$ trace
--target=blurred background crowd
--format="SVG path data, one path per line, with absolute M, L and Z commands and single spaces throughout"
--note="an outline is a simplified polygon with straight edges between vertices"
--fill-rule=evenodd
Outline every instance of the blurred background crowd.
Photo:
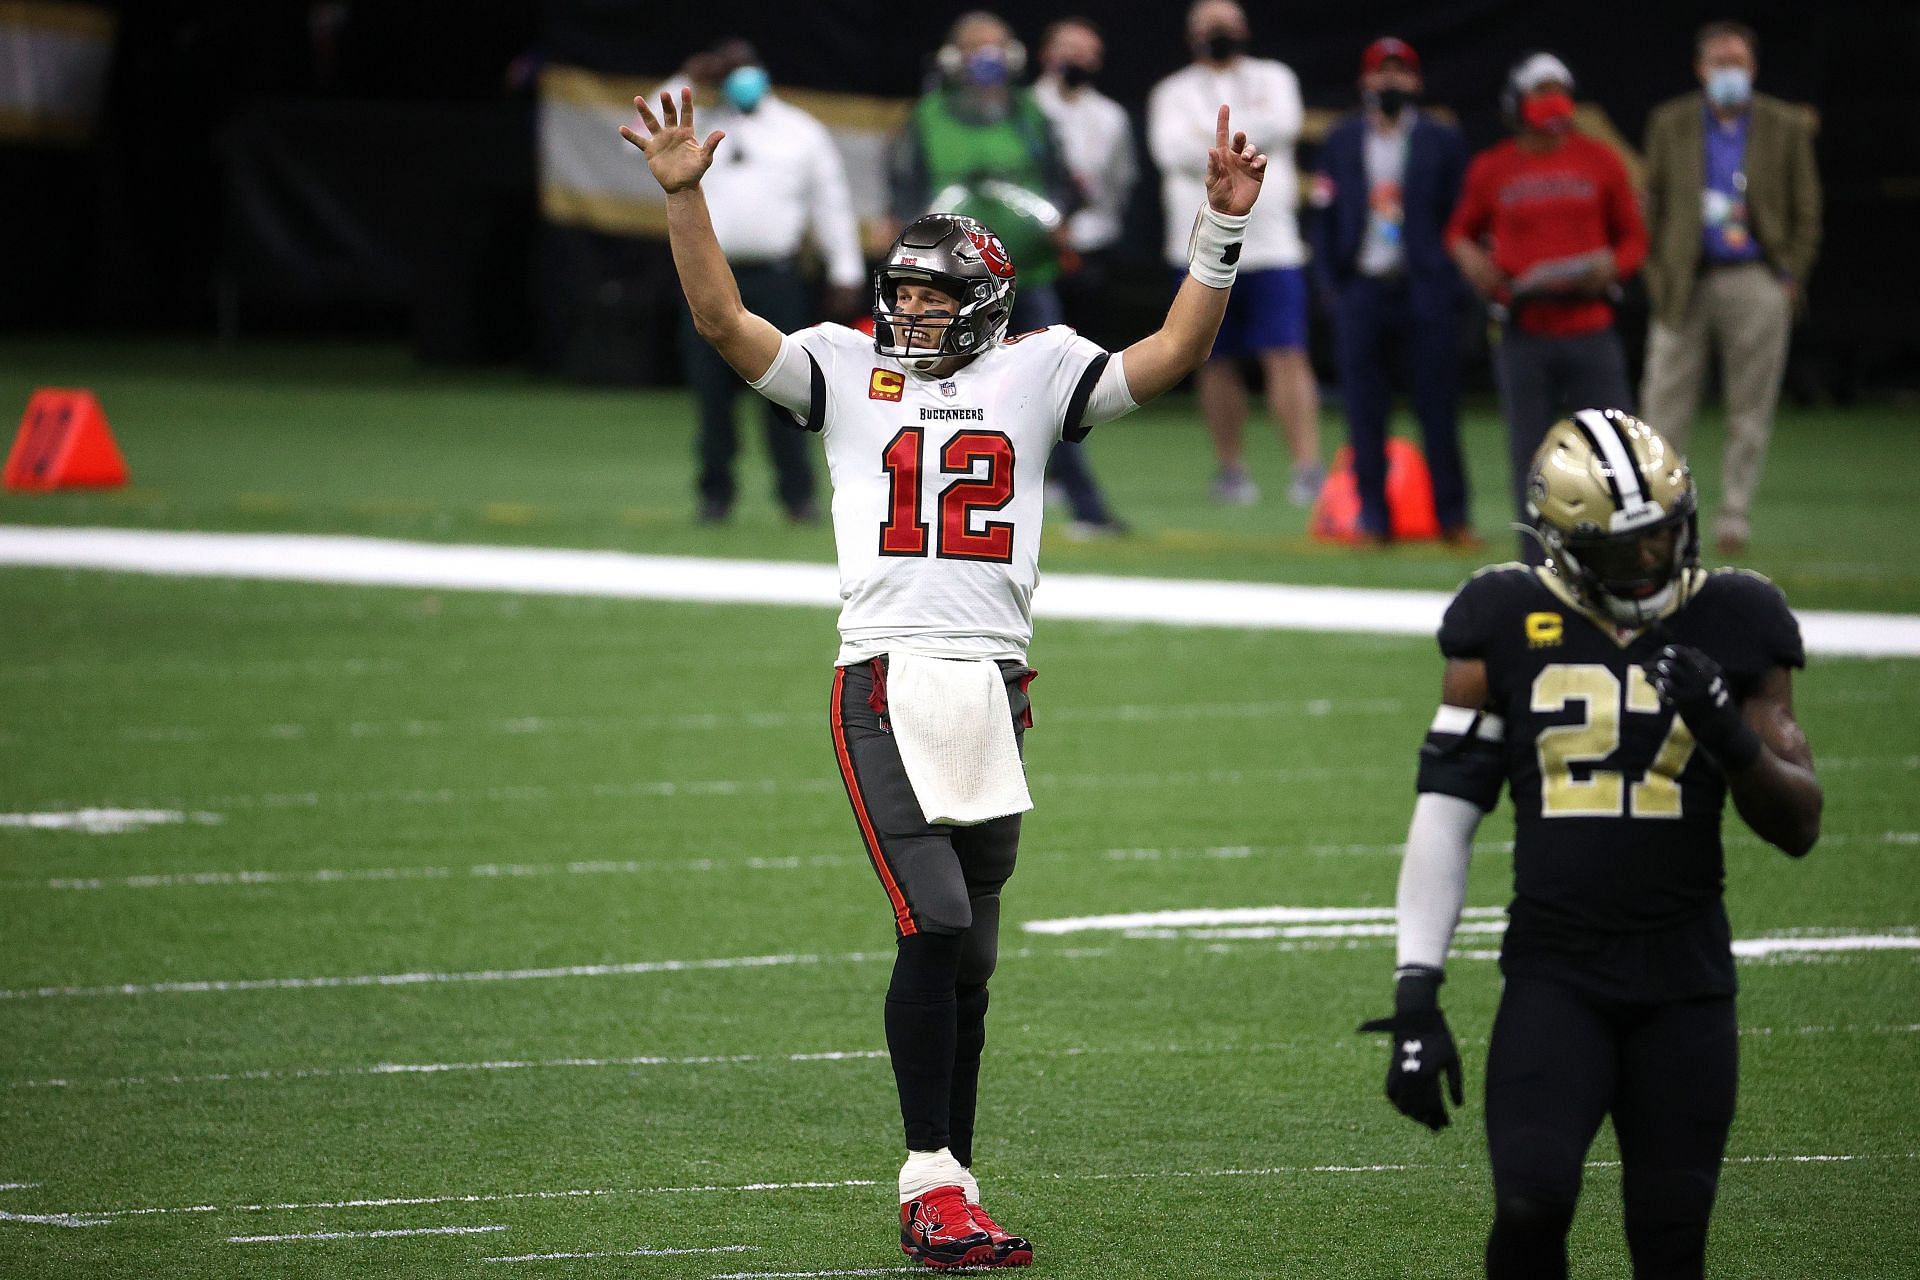
M 997 229 L 1020 269 L 1015 330 L 1064 321 L 1115 347 L 1151 330 L 1178 280 L 1217 103 L 1275 159 L 1214 359 L 1194 379 L 1221 504 L 1326 500 L 1322 394 L 1341 410 L 1352 496 L 1338 535 L 1380 542 L 1407 533 L 1387 503 L 1390 410 L 1404 403 L 1425 449 L 1434 534 L 1474 546 L 1456 435 L 1462 390 L 1494 392 L 1519 465 L 1556 415 L 1590 403 L 1635 408 L 1683 444 L 1699 405 L 1717 396 L 1729 422 L 1713 535 L 1726 555 L 1744 548 L 1777 396 L 1819 402 L 1920 385 L 1911 228 L 1920 222 L 1920 16 L 1899 4 L 1546 6 L 1479 0 L 1369 5 L 1364 14 L 1292 5 L 1030 3 L 1002 13 L 871 5 L 652 4 L 634 0 L 509 0 L 493 5 L 282 0 L 70 4 L 51 0 L 0 7 L 0 164 L 18 198 L 2 205 L 0 325 L 17 330 L 406 336 L 423 361 L 520 362 L 571 381 L 635 385 L 685 381 L 695 395 L 699 518 L 726 520 L 748 396 L 692 336 L 665 253 L 659 196 L 615 133 L 635 95 L 688 85 L 727 141 L 709 184 L 717 226 L 749 303 L 786 329 L 867 312 L 866 266 L 905 221 L 931 208 L 970 212 Z M 1064 449 L 1051 478 L 1081 533 L 1124 532 L 1088 458 Z M 808 441 L 767 423 L 780 503 L 795 521 L 819 515 Z M 1250 420 L 1272 425 L 1290 470 L 1255 476 L 1243 448 Z

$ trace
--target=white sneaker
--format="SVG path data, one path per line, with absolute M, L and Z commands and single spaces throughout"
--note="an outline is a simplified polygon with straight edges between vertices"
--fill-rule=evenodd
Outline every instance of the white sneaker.
M 1288 491 L 1288 502 L 1297 507 L 1312 507 L 1325 483 L 1327 473 L 1324 465 L 1317 461 L 1295 467 Z
M 1221 468 L 1212 484 L 1211 495 L 1215 501 L 1224 505 L 1245 507 L 1255 505 L 1259 502 L 1261 494 L 1259 489 L 1244 466 L 1230 466 Z

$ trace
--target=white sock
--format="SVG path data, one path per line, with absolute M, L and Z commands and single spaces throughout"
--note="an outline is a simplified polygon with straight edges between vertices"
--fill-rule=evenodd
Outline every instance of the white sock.
M 961 1166 L 962 1179 L 960 1184 L 966 1193 L 966 1198 L 969 1204 L 976 1205 L 981 1204 L 979 1184 L 969 1168 Z
M 910 1151 L 900 1173 L 899 1182 L 900 1203 L 905 1204 L 940 1186 L 968 1186 L 972 1181 L 971 1177 L 945 1146 L 933 1152 Z

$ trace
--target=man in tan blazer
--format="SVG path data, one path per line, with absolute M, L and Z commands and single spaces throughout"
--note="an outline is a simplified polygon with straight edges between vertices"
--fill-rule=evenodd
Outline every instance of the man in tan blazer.
M 1811 109 L 1752 92 L 1757 43 L 1753 30 L 1736 22 L 1713 22 L 1696 37 L 1696 70 L 1703 88 L 1657 107 L 1647 126 L 1646 217 L 1652 246 L 1645 271 L 1653 311 L 1641 399 L 1643 417 L 1684 452 L 1705 379 L 1710 346 L 1719 348 L 1728 429 L 1715 536 L 1722 555 L 1738 555 L 1749 541 L 1751 504 L 1761 474 L 1786 359 L 1791 315 L 1819 249 L 1822 197 L 1812 144 L 1818 123 Z

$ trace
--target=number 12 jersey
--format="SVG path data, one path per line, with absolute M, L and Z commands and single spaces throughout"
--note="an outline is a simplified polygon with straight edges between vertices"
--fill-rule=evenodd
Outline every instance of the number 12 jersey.
M 790 335 L 755 389 L 790 410 L 801 427 L 822 432 L 833 491 L 832 507 L 842 598 L 840 666 L 859 662 L 895 647 L 954 657 L 1023 660 L 1032 635 L 1031 599 L 1037 580 L 1047 458 L 1059 440 L 1079 441 L 1093 426 L 1134 409 L 1118 359 L 1061 325 L 1003 340 L 945 378 L 922 375 L 875 351 L 872 338 L 844 326 L 824 324 Z

